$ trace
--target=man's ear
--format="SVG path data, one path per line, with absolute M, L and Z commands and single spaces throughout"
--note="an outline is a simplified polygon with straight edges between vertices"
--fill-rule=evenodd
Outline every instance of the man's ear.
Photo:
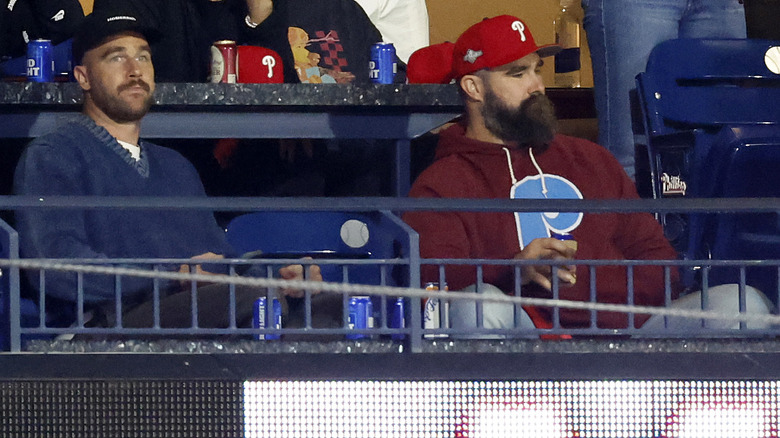
M 460 78 L 459 84 L 464 93 L 467 98 L 474 101 L 481 102 L 484 100 L 484 83 L 482 78 L 476 75 L 468 74 Z
M 74 67 L 73 72 L 74 77 L 79 84 L 83 91 L 88 91 L 91 87 L 88 77 L 87 72 L 87 68 L 83 65 L 78 65 Z

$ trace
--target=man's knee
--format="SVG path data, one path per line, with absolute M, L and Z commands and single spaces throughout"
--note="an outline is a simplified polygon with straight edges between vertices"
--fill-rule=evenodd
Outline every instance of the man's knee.
M 521 307 L 511 303 L 488 301 L 482 301 L 482 322 L 481 327 L 488 329 L 506 329 L 518 327 L 529 328 L 534 328 L 533 324 L 528 316 Z M 473 300 L 459 299 L 451 301 L 449 314 L 452 328 L 459 329 L 469 329 L 478 327 L 477 318 L 477 301 Z M 479 292 L 487 297 L 491 296 L 504 295 L 503 291 L 490 284 L 483 284 Z M 459 292 L 477 292 L 477 285 L 472 285 Z

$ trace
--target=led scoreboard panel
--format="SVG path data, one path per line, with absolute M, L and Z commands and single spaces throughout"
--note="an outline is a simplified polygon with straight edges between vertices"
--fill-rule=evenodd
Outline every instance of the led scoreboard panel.
M 244 431 L 247 438 L 352 437 L 403 437 L 538 438 L 678 437 L 683 438 L 759 438 L 778 437 L 778 381 L 681 381 L 659 380 L 595 381 L 472 381 L 247 381 L 244 385 Z
M 590 343 L 560 343 L 563 353 L 406 353 L 121 354 L 0 354 L 0 437 L 73 438 L 135 437 L 144 438 L 307 438 L 456 438 L 501 437 L 586 438 L 779 438 L 780 396 L 780 354 L 771 351 L 751 352 L 741 343 L 741 350 L 699 353 L 571 353 L 576 348 L 592 347 Z M 775 347 L 776 339 L 749 342 L 749 348 L 765 350 Z M 680 340 L 687 348 L 716 349 L 718 343 L 712 340 L 699 344 Z M 611 340 L 604 346 L 619 351 L 630 347 Z M 664 344 L 669 349 L 676 341 Z

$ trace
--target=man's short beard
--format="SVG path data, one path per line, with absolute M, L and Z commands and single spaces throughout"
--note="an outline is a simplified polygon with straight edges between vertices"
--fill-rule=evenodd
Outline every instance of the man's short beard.
M 110 119 L 118 123 L 123 123 L 134 122 L 142 119 L 148 112 L 154 101 L 153 95 L 149 94 L 140 108 L 136 109 L 132 107 L 118 97 L 106 93 L 101 89 L 96 88 L 91 91 L 91 97 L 97 107 L 101 109 Z M 148 91 L 151 89 L 144 81 L 136 81 L 119 87 L 118 93 L 138 83 Z
M 533 93 L 516 108 L 508 108 L 489 86 L 486 90 L 482 114 L 486 128 L 493 134 L 505 142 L 514 143 L 521 147 L 530 147 L 536 150 L 545 150 L 554 137 L 557 130 L 557 121 L 554 106 L 548 97 L 541 93 Z

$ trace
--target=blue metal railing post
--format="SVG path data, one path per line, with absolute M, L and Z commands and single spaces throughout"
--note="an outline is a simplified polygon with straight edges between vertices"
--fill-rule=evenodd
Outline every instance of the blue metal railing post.
M 8 290 L 6 291 L 7 297 L 0 297 L 5 301 L 6 309 L 9 319 L 7 323 L 9 339 L 9 348 L 11 352 L 19 352 L 21 349 L 21 319 L 19 310 L 20 308 L 20 286 L 19 270 L 18 266 L 9 266 L 3 270 L 3 275 L 7 277 L 7 282 Z M 0 228 L 7 239 L 5 244 L 8 260 L 19 260 L 19 245 L 17 232 L 2 220 L 0 220 Z M 7 324 L 4 320 L 2 323 Z

